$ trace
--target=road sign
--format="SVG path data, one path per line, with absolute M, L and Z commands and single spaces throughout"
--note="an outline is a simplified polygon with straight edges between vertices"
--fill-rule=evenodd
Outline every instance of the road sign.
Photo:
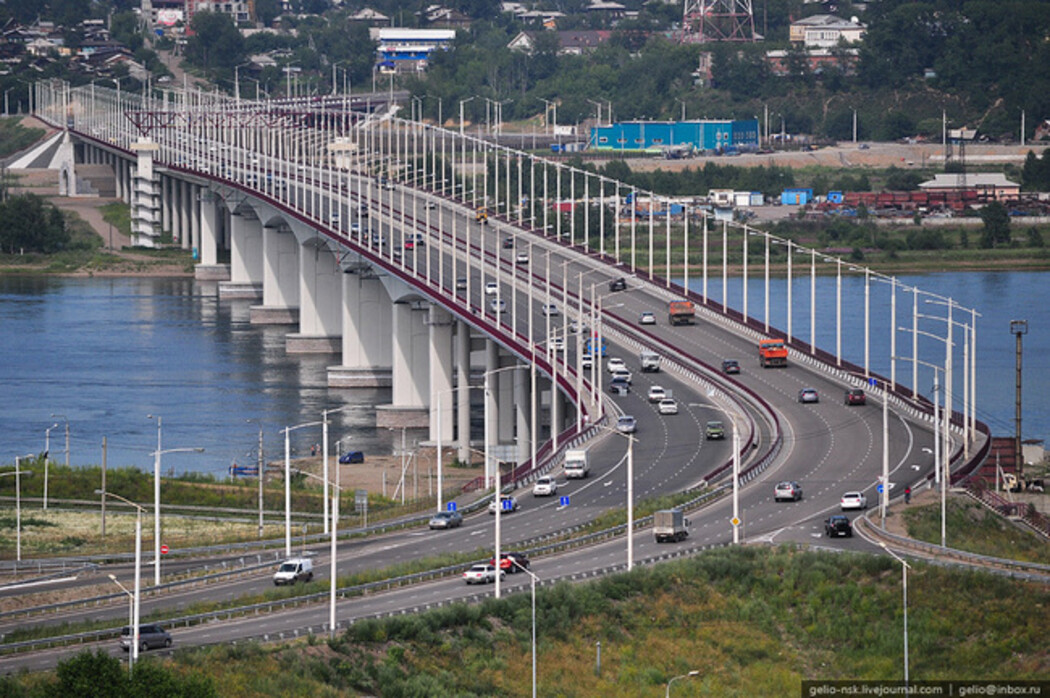
M 741 521 L 738 517 L 733 517 L 731 520 L 732 525 L 735 527 L 740 525 Z
M 570 502 L 570 497 L 568 496 L 561 496 L 559 500 L 560 506 L 569 506 Z
M 884 490 L 884 487 L 882 483 L 879 483 L 877 486 L 877 492 L 881 494 Z
M 166 545 L 161 545 L 160 548 L 160 553 L 163 555 L 168 554 L 169 550 L 168 546 Z
M 501 506 L 504 511 L 509 511 L 513 509 L 513 501 L 509 499 L 501 499 Z
M 877 380 L 874 378 L 869 378 L 868 380 L 868 384 L 873 387 L 877 387 Z
M 365 511 L 368 507 L 368 491 L 363 489 L 355 490 L 355 510 Z
M 448 512 L 455 512 L 457 509 L 457 503 L 453 501 L 448 501 L 446 507 Z

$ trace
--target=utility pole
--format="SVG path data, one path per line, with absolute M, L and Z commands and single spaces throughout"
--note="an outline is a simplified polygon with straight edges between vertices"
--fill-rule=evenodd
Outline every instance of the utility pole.
M 101 486 L 102 493 L 106 492 L 107 451 L 107 437 L 104 436 L 102 442 Z M 106 532 L 106 498 L 104 494 L 101 497 L 101 535 L 104 539 Z
M 1022 338 L 1028 331 L 1028 320 L 1013 320 L 1010 324 L 1011 333 L 1016 336 L 1016 387 L 1015 410 L 1015 466 L 1019 484 L 1023 474 L 1022 433 Z

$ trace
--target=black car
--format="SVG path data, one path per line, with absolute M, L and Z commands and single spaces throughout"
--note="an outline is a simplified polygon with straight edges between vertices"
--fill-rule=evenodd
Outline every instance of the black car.
M 625 290 L 627 286 L 625 278 L 621 277 L 609 282 L 609 291 L 620 291 Z
M 828 537 L 835 537 L 839 536 L 852 537 L 853 534 L 851 522 L 845 515 L 837 514 L 829 517 L 825 522 L 825 532 Z
M 849 389 L 845 391 L 845 396 L 844 400 L 846 405 L 865 405 L 866 401 L 866 397 L 864 391 L 860 389 Z
M 738 361 L 729 359 L 722 362 L 722 369 L 724 373 L 729 374 L 740 374 L 740 366 Z
M 350 451 L 339 456 L 339 464 L 355 464 L 364 462 L 364 455 L 362 451 Z

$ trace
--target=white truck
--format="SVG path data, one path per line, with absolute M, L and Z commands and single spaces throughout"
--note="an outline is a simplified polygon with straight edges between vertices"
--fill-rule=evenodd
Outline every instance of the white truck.
M 289 584 L 293 585 L 298 581 L 308 582 L 313 579 L 312 564 L 312 560 L 308 558 L 291 558 L 283 562 L 275 573 L 273 579 L 275 586 Z
M 585 449 L 570 449 L 565 452 L 564 471 L 567 479 L 579 479 L 586 478 L 589 474 L 588 451 Z
M 659 372 L 660 370 L 661 358 L 659 354 L 649 350 L 643 350 L 639 356 L 642 372 Z
M 688 537 L 688 521 L 684 516 L 684 512 L 678 508 L 669 510 L 662 510 L 654 512 L 654 522 L 653 529 L 656 543 L 668 542 L 679 542 Z

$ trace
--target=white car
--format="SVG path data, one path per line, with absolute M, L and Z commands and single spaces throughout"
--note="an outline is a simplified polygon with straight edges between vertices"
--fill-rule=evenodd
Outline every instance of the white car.
M 559 315 L 559 309 L 555 304 L 551 303 L 552 304 L 545 304 L 542 308 L 543 315 L 550 317 Z
M 646 312 L 641 313 L 639 320 L 639 324 L 644 325 L 656 325 L 656 318 L 653 312 L 646 311 Z
M 557 484 L 554 478 L 550 476 L 543 476 L 538 478 L 533 487 L 533 496 L 551 496 L 557 493 Z
M 485 283 L 485 295 L 494 295 L 498 293 L 499 289 L 498 283 L 494 281 L 490 281 Z
M 674 399 L 668 398 L 660 401 L 658 407 L 659 414 L 664 415 L 674 415 L 678 414 L 678 407 L 677 403 Z
M 506 302 L 502 299 L 497 297 L 492 299 L 490 303 L 491 310 L 495 313 L 505 313 L 507 306 Z
M 662 386 L 654 385 L 650 387 L 648 394 L 648 401 L 651 403 L 657 403 L 663 400 L 667 397 L 665 389 Z
M 580 358 L 581 368 L 584 370 L 591 370 L 593 366 L 593 359 L 592 355 L 588 354 L 582 354 Z
M 624 415 L 619 417 L 616 424 L 616 429 L 621 433 L 628 434 L 635 433 L 637 426 L 635 417 L 628 415 Z
M 551 348 L 556 352 L 565 352 L 565 342 L 563 338 L 557 337 L 551 341 Z
M 867 508 L 867 502 L 866 497 L 862 492 L 854 491 L 843 493 L 840 502 L 841 510 L 854 509 L 860 509 L 862 510 Z
M 527 265 L 529 262 L 529 257 L 528 253 L 524 252 L 517 252 L 515 259 L 515 263 L 519 265 Z
M 516 498 L 510 495 L 502 495 L 500 499 L 500 507 L 502 512 L 507 513 L 518 511 L 520 507 Z M 497 503 L 495 499 L 489 503 L 488 510 L 489 514 L 495 514 L 497 510 Z
M 616 357 L 608 358 L 607 365 L 607 370 L 610 374 L 615 372 L 618 370 L 626 370 L 626 366 L 625 362 L 621 359 Z
M 619 369 L 612 372 L 611 376 L 611 380 L 623 382 L 628 384 L 632 383 L 632 373 L 626 369 Z
M 496 578 L 497 570 L 493 564 L 475 564 L 463 573 L 463 578 L 467 584 L 477 584 L 494 583 Z M 501 580 L 505 578 L 505 572 L 502 570 L 498 570 Z

